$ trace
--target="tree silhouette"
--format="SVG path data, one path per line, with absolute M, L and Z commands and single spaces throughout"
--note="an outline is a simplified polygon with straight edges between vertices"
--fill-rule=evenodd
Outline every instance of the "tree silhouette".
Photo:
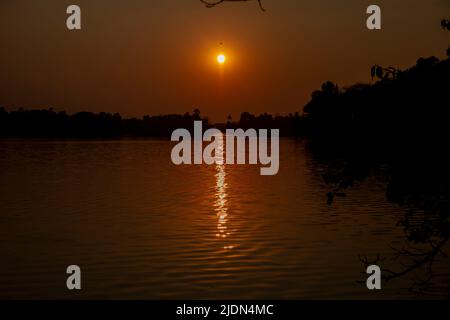
M 201 111 L 197 108 L 193 110 L 193 118 L 196 120 L 200 120 L 201 118 Z
M 211 8 L 216 6 L 224 2 L 229 1 L 241 1 L 239 2 L 246 1 L 250 1 L 248 0 L 209 0 L 211 1 L 205 0 L 200 0 L 201 2 L 205 4 L 207 8 Z M 261 0 L 257 0 L 259 4 L 261 10 L 264 11 L 265 11 L 264 6 L 263 8 Z
M 124 119 L 117 113 L 112 114 L 103 112 L 98 113 L 84 112 L 80 112 L 70 115 L 65 112 L 56 112 L 53 108 L 38 110 L 26 110 L 22 108 L 15 111 L 8 112 L 4 107 L 0 107 L 0 137 L 67 138 L 77 137 L 90 138 L 118 138 L 126 136 L 136 136 L 143 137 L 147 136 L 162 137 L 170 137 L 174 129 L 182 128 L 191 130 L 194 121 L 201 120 L 206 128 L 210 126 L 207 118 L 202 116 L 199 109 L 195 109 L 192 114 L 188 112 L 184 114 L 150 115 L 145 115 L 140 119 L 134 118 Z
M 448 294 L 450 290 L 449 274 L 441 270 L 449 250 L 450 231 L 450 156 L 445 147 L 450 132 L 446 122 L 450 114 L 447 106 L 450 100 L 450 59 L 440 61 L 437 57 L 418 58 L 416 65 L 393 74 L 396 69 L 374 66 L 371 71 L 373 77 L 382 80 L 371 84 L 358 84 L 338 90 L 337 86 L 329 82 L 324 84 L 320 90 L 313 93 L 311 100 L 304 108 L 304 124 L 308 141 L 308 149 L 320 165 L 320 172 L 329 191 L 323 201 L 330 205 L 346 195 L 347 189 L 356 187 L 369 176 L 386 182 L 386 199 L 404 210 L 404 216 L 399 219 L 398 224 L 403 230 L 405 238 L 402 244 L 393 243 L 391 254 L 379 254 L 373 252 L 359 258 L 365 266 L 379 263 L 385 282 L 401 278 L 411 281 L 411 290 L 425 294 Z

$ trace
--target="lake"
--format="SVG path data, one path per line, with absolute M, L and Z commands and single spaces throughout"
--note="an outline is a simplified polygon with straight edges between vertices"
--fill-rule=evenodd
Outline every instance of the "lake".
M 404 209 L 386 200 L 386 180 L 381 176 L 371 177 L 349 189 L 346 196 L 335 200 L 331 206 L 327 204 L 328 187 L 322 177 L 324 165 L 315 160 L 302 140 L 280 139 L 280 170 L 277 176 L 260 176 L 259 165 L 174 166 L 171 161 L 170 154 L 173 143 L 163 140 L 72 141 L 22 140 L 0 140 L 0 297 L 28 299 L 104 298 L 123 299 L 370 299 L 416 298 L 417 294 L 408 290 L 412 280 L 407 277 L 384 283 L 381 291 L 369 291 L 366 287 L 365 265 L 359 260 L 360 255 L 393 257 L 393 247 L 401 247 L 405 241 L 405 234 L 398 222 L 404 214 Z M 66 290 L 66 267 L 74 263 L 82 268 L 82 290 L 78 292 Z M 444 262 L 436 261 L 436 268 L 450 273 Z M 388 258 L 385 263 L 394 269 L 402 267 Z

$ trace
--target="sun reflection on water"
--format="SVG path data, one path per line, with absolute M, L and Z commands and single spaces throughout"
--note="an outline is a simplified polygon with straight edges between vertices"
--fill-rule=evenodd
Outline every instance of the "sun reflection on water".
M 215 155 L 216 165 L 216 173 L 215 200 L 214 204 L 215 212 L 218 220 L 217 223 L 217 227 L 218 233 L 216 234 L 217 238 L 221 239 L 225 239 L 230 236 L 230 232 L 227 226 L 228 218 L 227 189 L 226 174 L 224 160 L 224 150 L 223 139 L 218 139 L 219 143 L 219 147 Z M 229 245 L 224 246 L 224 250 L 231 250 L 235 246 Z

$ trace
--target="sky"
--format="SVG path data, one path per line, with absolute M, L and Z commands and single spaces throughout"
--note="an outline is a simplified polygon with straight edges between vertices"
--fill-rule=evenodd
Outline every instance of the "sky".
M 256 1 L 242 2 L 226 2 L 209 10 L 198 0 L 39 0 L 0 0 L 0 105 L 10 110 L 20 108 L 53 108 L 58 111 L 118 112 L 126 117 L 186 112 L 198 108 L 214 122 L 223 122 L 230 113 L 236 120 L 241 112 L 282 114 L 301 112 L 311 95 L 323 82 L 330 80 L 344 87 L 357 82 L 370 82 L 370 67 L 375 64 L 405 68 L 412 66 L 419 57 L 435 56 L 445 59 L 445 52 L 450 42 L 450 33 L 440 29 L 440 19 L 450 18 L 450 0 L 385 0 L 369 1 L 347 0 L 262 0 L 267 12 L 260 11 Z M 82 31 L 69 31 L 66 27 L 66 8 L 71 4 L 80 5 L 82 12 Z M 366 8 L 373 3 L 382 8 L 382 31 L 369 31 L 366 27 Z M 215 58 L 220 53 L 227 55 L 227 62 L 220 67 Z

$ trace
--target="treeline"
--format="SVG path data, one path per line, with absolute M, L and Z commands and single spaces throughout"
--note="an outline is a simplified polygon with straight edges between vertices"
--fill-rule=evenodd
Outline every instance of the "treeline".
M 410 207 L 421 208 L 434 214 L 443 214 L 447 220 L 450 210 L 450 157 L 448 137 L 450 137 L 450 59 L 441 61 L 434 57 L 419 59 L 416 65 L 407 70 L 395 72 L 395 77 L 384 77 L 372 84 L 358 84 L 341 90 L 336 84 L 329 82 L 323 84 L 321 90 L 314 92 L 311 101 L 305 106 L 303 128 L 308 138 L 308 145 L 312 155 L 331 170 L 324 174 L 325 182 L 330 185 L 332 192 L 328 195 L 331 203 L 335 195 L 340 194 L 347 188 L 371 175 L 376 168 L 384 168 L 388 183 L 387 196 L 389 200 Z M 450 224 L 445 224 L 446 232 L 450 233 Z
M 313 93 L 310 102 L 305 106 L 303 117 L 303 130 L 312 139 L 323 144 L 339 146 L 350 144 L 361 149 L 379 147 L 383 149 L 391 148 L 398 150 L 406 148 L 417 148 L 418 144 L 443 148 L 450 131 L 450 59 L 441 61 L 435 57 L 420 58 L 415 66 L 407 70 L 402 71 L 398 70 L 393 77 L 384 77 L 379 81 L 372 84 L 356 84 L 348 88 L 340 89 L 336 84 L 329 82 L 324 83 L 321 89 Z
M 236 122 L 229 116 L 226 123 L 216 124 L 216 128 L 256 128 L 278 128 L 283 136 L 308 136 L 313 140 L 334 145 L 357 142 L 366 146 L 376 144 L 391 145 L 422 142 L 432 140 L 437 141 L 449 132 L 450 100 L 450 59 L 441 61 L 435 57 L 419 59 L 416 65 L 405 71 L 394 70 L 391 77 L 385 75 L 372 84 L 358 84 L 342 89 L 332 82 L 327 82 L 322 85 L 321 89 L 313 93 L 302 114 L 298 112 L 284 116 L 267 114 L 255 115 L 244 111 Z M 108 137 L 141 136 L 169 137 L 176 128 L 192 128 L 194 120 L 203 120 L 205 128 L 212 126 L 198 109 L 183 115 L 169 115 L 147 116 L 142 118 L 123 119 L 120 114 L 81 112 L 71 115 L 51 109 L 37 110 L 27 110 L 21 109 L 9 112 L 4 108 L 0 108 L 0 136 L 35 137 Z M 375 73 L 382 72 L 382 68 L 378 67 Z
M 242 112 L 238 121 L 233 121 L 229 115 L 226 125 L 215 125 L 221 129 L 227 128 L 232 129 L 241 128 L 245 130 L 250 128 L 259 129 L 280 129 L 280 134 L 283 136 L 297 136 L 304 133 L 304 117 L 300 116 L 299 112 L 291 113 L 285 116 L 279 115 L 273 115 L 266 113 L 258 115 L 254 115 L 247 112 Z
M 192 129 L 194 120 L 202 120 L 205 126 L 208 126 L 208 119 L 202 117 L 198 108 L 192 114 L 188 113 L 181 115 L 169 115 L 145 116 L 140 119 L 135 118 L 127 119 L 123 119 L 121 115 L 117 113 L 113 114 L 102 112 L 98 113 L 82 112 L 70 115 L 63 111 L 57 112 L 51 108 L 39 110 L 27 110 L 21 109 L 9 112 L 4 108 L 0 107 L 0 136 L 15 137 L 28 137 L 43 138 L 47 137 L 51 138 L 56 137 L 87 137 L 112 138 L 128 136 L 135 136 L 170 137 L 172 131 L 178 128 L 183 128 Z
M 252 128 L 272 128 L 281 129 L 281 135 L 292 136 L 300 134 L 303 118 L 297 113 L 285 116 L 265 114 L 256 116 L 246 112 L 241 114 L 239 121 L 235 122 L 229 117 L 227 123 L 211 124 L 207 118 L 202 116 L 200 110 L 195 109 L 192 114 L 188 112 L 183 115 L 174 114 L 170 115 L 145 116 L 140 119 L 136 118 L 124 119 L 120 114 L 82 112 L 70 115 L 63 111 L 57 112 L 53 109 L 29 110 L 21 109 L 9 112 L 4 108 L 0 106 L 0 136 L 7 137 L 34 137 L 38 138 L 79 137 L 115 138 L 124 137 L 170 137 L 174 129 L 185 128 L 192 131 L 194 121 L 201 120 L 204 128 L 216 127 L 222 130 L 229 128 L 241 128 L 245 129 Z

